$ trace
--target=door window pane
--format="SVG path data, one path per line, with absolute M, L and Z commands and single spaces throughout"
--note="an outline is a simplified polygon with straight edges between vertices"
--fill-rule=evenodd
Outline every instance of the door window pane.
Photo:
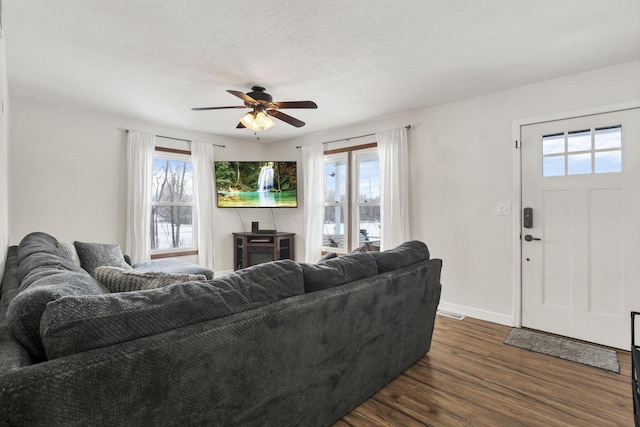
M 621 125 L 612 127 L 596 129 L 594 137 L 595 141 L 595 149 L 598 150 L 602 149 L 619 148 L 621 147 L 621 141 L 622 137 L 621 132 Z
M 554 176 L 565 176 L 565 167 L 564 156 L 554 156 L 550 157 L 543 157 L 543 176 L 547 177 Z
M 597 152 L 595 154 L 595 173 L 605 173 L 620 172 L 622 171 L 621 154 L 621 150 L 613 150 L 615 151 Z
M 556 134 L 552 135 L 548 135 L 544 136 L 542 141 L 543 145 L 543 155 L 556 154 L 565 152 L 564 138 L 564 134 Z
M 583 151 L 587 151 L 591 150 L 591 130 L 583 130 L 579 131 L 569 132 L 567 140 L 567 151 L 570 152 Z
M 345 214 L 343 207 L 339 206 L 325 206 L 325 215 L 323 231 L 323 247 L 329 247 L 343 249 L 345 248 L 344 230 Z
M 546 135 L 542 137 L 542 154 L 543 176 L 560 176 L 599 173 L 614 173 L 622 171 L 622 130 L 620 125 L 611 126 L 586 130 L 572 131 L 561 134 Z M 564 147 L 564 140 L 566 134 L 566 147 Z
M 586 174 L 590 174 L 592 172 L 591 165 L 591 153 L 585 153 L 583 154 L 576 154 L 568 156 L 568 175 Z

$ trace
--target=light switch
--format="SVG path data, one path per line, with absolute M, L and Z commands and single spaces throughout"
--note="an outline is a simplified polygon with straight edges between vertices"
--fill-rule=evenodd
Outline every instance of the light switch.
M 511 204 L 507 202 L 498 202 L 497 205 L 497 215 L 502 216 L 507 216 L 511 215 Z

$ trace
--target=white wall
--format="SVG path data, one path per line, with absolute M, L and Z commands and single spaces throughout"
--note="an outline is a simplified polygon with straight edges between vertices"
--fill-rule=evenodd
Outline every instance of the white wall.
M 410 124 L 409 136 L 411 165 L 411 237 L 426 242 L 433 257 L 443 259 L 443 290 L 441 307 L 475 317 L 506 324 L 514 324 L 514 242 L 519 238 L 514 232 L 514 216 L 497 216 L 497 202 L 507 202 L 514 206 L 514 141 L 512 135 L 512 124 L 514 120 L 589 108 L 640 99 L 640 60 L 616 66 L 575 75 L 381 119 L 374 122 L 318 134 L 279 144 L 271 150 L 289 150 L 296 145 L 313 143 L 364 134 Z M 298 220 L 289 222 L 300 227 L 287 231 L 302 232 L 302 222 Z M 369 142 L 365 138 L 352 141 L 358 143 Z
M 258 143 L 226 139 L 212 135 L 170 128 L 120 117 L 109 116 L 16 99 L 12 101 L 10 158 L 11 168 L 10 175 L 9 216 L 11 224 L 9 242 L 16 245 L 27 234 L 34 231 L 44 231 L 62 240 L 119 243 L 123 248 L 126 240 L 126 137 L 125 129 L 134 129 L 174 137 L 226 145 L 226 148 L 215 147 L 215 155 L 218 160 L 264 159 L 264 145 Z M 231 232 L 250 230 L 251 222 L 257 220 L 267 225 L 271 223 L 270 213 L 262 209 L 237 211 L 233 209 L 216 209 L 216 271 L 233 269 L 233 258 Z
M 3 276 L 9 239 L 9 229 L 8 212 L 9 206 L 8 183 L 9 177 L 8 146 L 8 130 L 9 124 L 8 115 L 9 99 L 8 94 L 6 64 L 6 54 L 4 37 L 0 33 L 0 282 Z

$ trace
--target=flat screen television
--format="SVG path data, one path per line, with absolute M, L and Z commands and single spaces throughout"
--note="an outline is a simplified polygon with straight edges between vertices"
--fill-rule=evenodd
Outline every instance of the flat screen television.
M 297 163 L 293 161 L 217 161 L 214 163 L 216 179 L 217 207 L 222 208 L 297 208 Z

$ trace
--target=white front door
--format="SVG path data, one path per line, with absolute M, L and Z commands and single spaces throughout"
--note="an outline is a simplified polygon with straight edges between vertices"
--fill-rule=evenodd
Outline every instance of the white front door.
M 522 254 L 522 326 L 604 345 L 628 350 L 630 346 L 630 310 L 640 310 L 640 108 L 523 126 L 521 130 L 522 192 L 522 208 L 530 208 L 531 216 L 523 214 L 521 234 Z

